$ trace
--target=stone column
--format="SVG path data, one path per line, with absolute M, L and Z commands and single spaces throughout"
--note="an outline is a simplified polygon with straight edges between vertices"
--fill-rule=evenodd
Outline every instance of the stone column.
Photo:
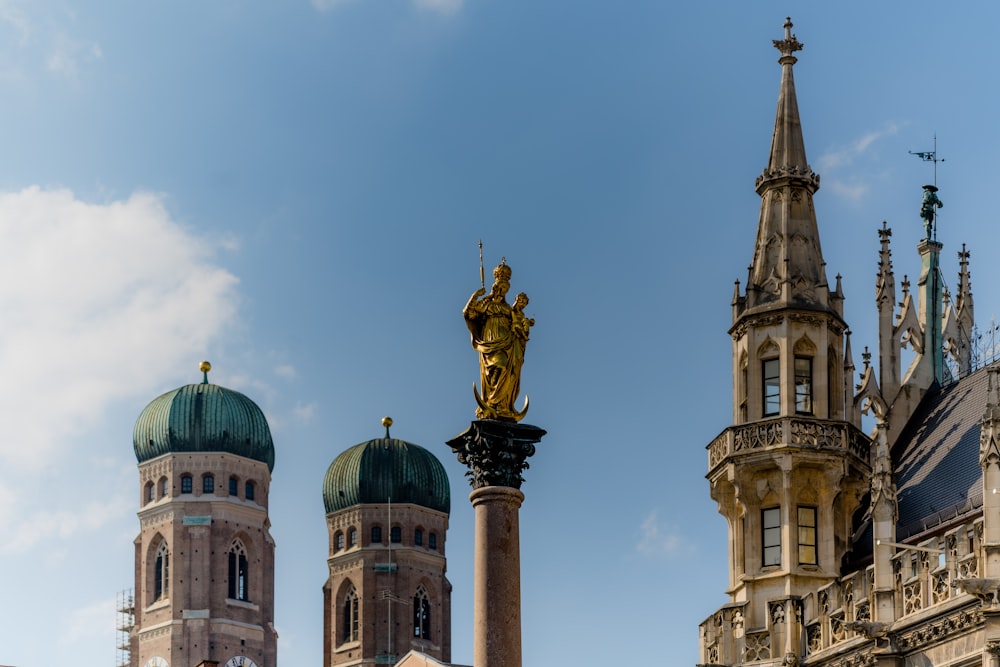
M 544 430 L 534 426 L 495 420 L 477 420 L 463 433 L 448 442 L 460 462 L 468 466 L 473 490 L 469 497 L 475 511 L 474 598 L 474 667 L 521 667 L 519 509 L 524 497 L 519 489 L 523 480 L 521 473 L 528 467 L 527 458 L 534 454 L 536 445 L 545 434 Z

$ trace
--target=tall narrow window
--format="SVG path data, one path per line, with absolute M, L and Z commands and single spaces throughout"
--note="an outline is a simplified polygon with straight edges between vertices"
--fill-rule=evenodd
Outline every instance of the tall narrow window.
M 428 547 L 432 550 L 437 550 L 437 537 L 435 532 L 430 532 L 428 538 Z
M 739 410 L 740 418 L 741 422 L 745 422 L 748 418 L 747 400 L 748 386 L 748 367 L 745 359 L 743 359 L 740 370 L 739 399 L 740 397 Z
M 238 496 L 238 481 L 236 477 L 229 477 L 229 496 Z
M 413 601 L 413 636 L 420 639 L 431 640 L 430 623 L 430 603 L 428 593 L 424 587 L 420 586 L 414 596 Z
M 764 400 L 763 409 L 764 416 L 778 415 L 780 408 L 780 366 L 778 358 L 764 360 L 762 363 L 763 379 L 763 396 Z
M 338 551 L 344 549 L 345 541 L 345 537 L 343 532 L 338 531 L 335 535 L 335 549 Z
M 189 494 L 193 492 L 193 479 L 191 475 L 184 474 L 181 478 L 181 494 Z
M 343 604 L 342 631 L 341 642 L 357 641 L 359 633 L 359 608 L 357 592 L 352 586 L 345 597 Z
M 420 528 L 416 528 L 414 532 L 414 544 L 417 546 L 423 546 L 423 532 Z
M 796 412 L 800 414 L 813 414 L 812 383 L 812 359 L 807 357 L 795 357 L 794 361 L 795 381 L 795 392 Z
M 155 491 L 153 483 L 151 481 L 146 483 L 145 490 L 145 502 L 147 503 L 152 502 L 155 498 Z
M 153 601 L 168 597 L 169 591 L 169 550 L 166 541 L 162 541 L 157 551 L 154 566 L 154 574 Z
M 248 500 L 255 500 L 255 484 L 251 481 L 247 481 L 245 485 L 245 498 Z
M 763 566 L 772 566 L 781 564 L 781 539 L 780 508 L 775 507 L 762 510 L 762 524 Z
M 390 539 L 392 543 L 401 543 L 401 527 L 397 526 L 391 528 L 390 535 Z
M 208 494 L 214 493 L 214 476 L 210 474 L 203 475 L 203 493 Z
M 169 496 L 169 483 L 167 477 L 162 477 L 159 482 L 160 488 L 160 497 L 163 498 Z
M 817 510 L 813 507 L 798 507 L 797 511 L 798 517 L 798 560 L 800 564 L 817 565 L 816 541 L 817 521 Z
M 373 526 L 371 529 L 371 543 L 379 544 L 382 543 L 382 530 L 380 526 Z
M 348 533 L 348 540 L 349 546 L 353 547 L 357 545 L 357 529 L 352 527 Z
M 248 562 L 245 546 L 238 539 L 231 547 L 228 556 L 228 598 L 236 600 L 249 601 Z

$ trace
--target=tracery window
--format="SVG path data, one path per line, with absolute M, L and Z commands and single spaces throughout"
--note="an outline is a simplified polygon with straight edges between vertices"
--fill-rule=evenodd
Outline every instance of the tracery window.
M 778 415 L 780 408 L 780 364 L 778 358 L 762 360 L 763 390 L 763 412 L 764 416 Z
M 429 596 L 425 588 L 421 585 L 417 590 L 413 599 L 413 637 L 430 641 L 431 638 L 430 621 L 431 615 Z
M 157 550 L 154 565 L 153 601 L 168 597 L 169 591 L 169 551 L 167 543 L 164 539 L 160 544 Z
M 813 414 L 812 379 L 812 358 L 795 356 L 794 360 L 796 412 L 799 414 Z
M 355 588 L 351 586 L 346 595 L 342 607 L 342 625 L 341 642 L 358 641 L 359 635 L 359 607 L 358 596 Z
M 243 601 L 249 601 L 248 561 L 245 547 L 240 540 L 235 540 L 230 548 L 228 555 L 228 598 Z
M 762 510 L 762 526 L 763 566 L 781 565 L 781 539 L 780 508 L 775 507 Z
M 816 543 L 817 531 L 817 511 L 815 507 L 805 507 L 801 506 L 797 508 L 798 520 L 798 560 L 800 564 L 817 565 Z

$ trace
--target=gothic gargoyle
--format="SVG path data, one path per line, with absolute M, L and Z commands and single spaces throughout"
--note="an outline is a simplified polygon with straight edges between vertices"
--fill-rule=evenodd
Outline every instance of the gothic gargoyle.
M 854 621 L 843 624 L 846 628 L 859 633 L 870 639 L 884 638 L 888 636 L 889 623 L 864 621 Z
M 955 581 L 952 585 L 958 590 L 977 597 L 981 600 L 984 605 L 995 606 L 1000 605 L 1000 600 L 997 595 L 1000 595 L 1000 580 L 987 578 L 964 578 Z

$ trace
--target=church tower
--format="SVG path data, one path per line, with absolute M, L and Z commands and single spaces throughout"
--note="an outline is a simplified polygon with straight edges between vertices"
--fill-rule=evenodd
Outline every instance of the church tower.
M 794 53 L 802 48 L 786 21 L 784 39 L 774 41 L 782 71 L 769 163 L 755 183 L 761 202 L 755 247 L 744 292 L 737 281 L 733 302 L 733 424 L 708 445 L 711 494 L 729 525 L 729 604 L 718 612 L 718 618 L 703 625 L 702 663 L 735 665 L 799 652 L 803 600 L 810 591 L 836 580 L 851 542 L 852 517 L 869 485 L 869 441 L 854 424 L 850 359 L 840 278 L 833 288 L 828 284 L 813 203 L 820 180 L 807 163 L 793 77 Z
M 391 418 L 384 418 L 385 437 L 361 443 L 343 452 L 329 465 L 322 490 L 329 534 L 329 576 L 324 586 L 324 667 L 340 665 L 393 665 L 410 651 L 418 651 L 446 663 L 451 660 L 451 585 L 446 576 L 445 540 L 450 510 L 450 486 L 444 468 L 435 456 L 420 446 L 390 437 Z
M 227 667 L 276 667 L 277 637 L 274 627 L 274 542 L 269 531 L 268 504 L 274 449 L 270 429 L 260 408 L 245 395 L 208 382 L 209 363 L 202 362 L 203 382 L 178 388 L 153 400 L 141 413 L 134 428 L 134 446 L 139 468 L 140 533 L 135 542 L 135 626 L 131 638 L 131 667 L 189 667 L 205 661 Z

